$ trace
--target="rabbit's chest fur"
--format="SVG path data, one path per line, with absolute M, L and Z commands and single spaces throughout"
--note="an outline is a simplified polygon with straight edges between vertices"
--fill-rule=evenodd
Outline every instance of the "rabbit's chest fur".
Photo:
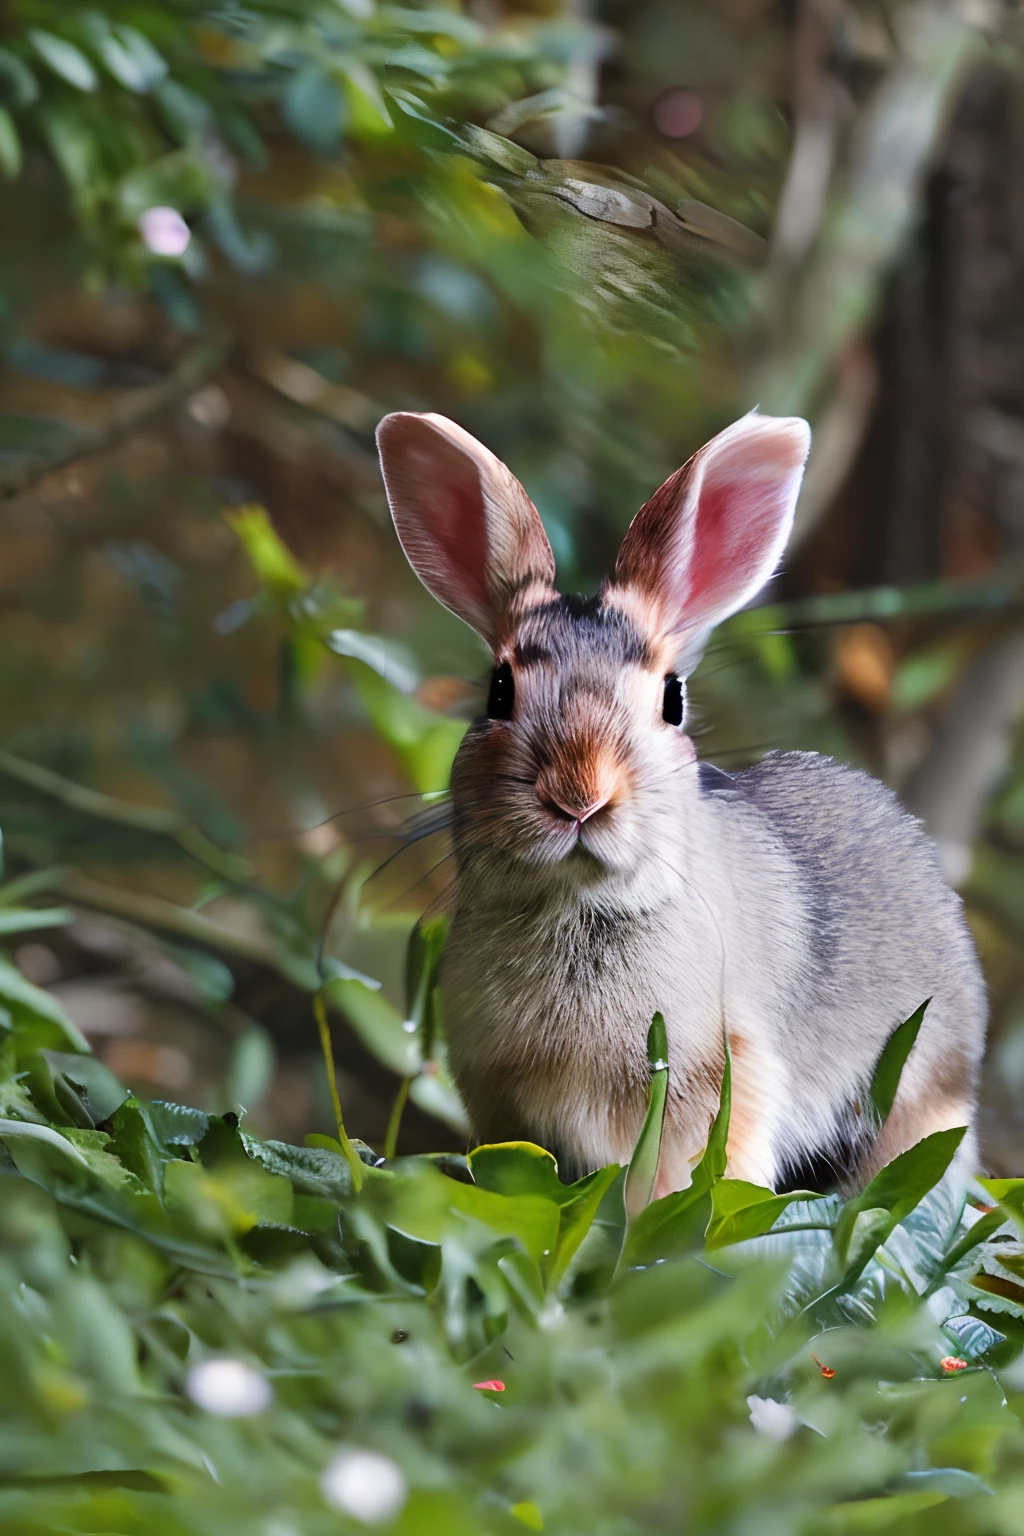
M 465 880 L 445 958 L 443 986 L 452 1065 L 478 1137 L 489 1141 L 528 1137 L 555 1150 L 565 1171 L 578 1172 L 614 1160 L 628 1160 L 645 1114 L 650 1075 L 646 1043 L 652 1015 L 660 1010 L 666 1019 L 671 1077 L 667 1160 L 676 1168 L 675 1184 L 686 1182 L 685 1167 L 701 1152 L 719 1100 L 725 1036 L 742 1020 L 742 1036 L 762 1059 L 770 1018 L 784 1006 L 773 980 L 775 963 L 783 953 L 798 971 L 805 941 L 791 932 L 803 922 L 794 909 L 788 869 L 757 853 L 746 861 L 758 867 L 754 885 L 769 900 L 757 923 L 728 883 L 716 876 L 715 829 L 690 816 L 685 840 L 666 862 L 679 873 L 648 906 L 631 894 L 617 905 L 615 888 L 513 905 L 489 881 Z M 776 1090 L 781 1067 L 765 1060 L 761 1073 Z M 730 935 L 736 935 L 750 963 L 738 969 Z

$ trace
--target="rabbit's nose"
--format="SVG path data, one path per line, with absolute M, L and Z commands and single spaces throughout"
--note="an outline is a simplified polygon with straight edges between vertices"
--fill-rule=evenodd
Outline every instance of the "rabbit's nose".
M 585 804 L 574 805 L 567 803 L 571 797 L 565 796 L 560 799 L 554 794 L 544 791 L 538 785 L 538 791 L 541 802 L 550 813 L 561 820 L 566 820 L 581 825 L 609 803 L 611 795 L 607 794 L 589 801 Z

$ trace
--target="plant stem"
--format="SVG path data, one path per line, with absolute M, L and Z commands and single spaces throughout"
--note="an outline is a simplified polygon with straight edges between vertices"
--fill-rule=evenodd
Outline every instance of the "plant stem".
M 348 1136 L 344 1124 L 340 1100 L 337 1088 L 335 1067 L 329 1027 L 322 993 L 318 991 L 313 1000 L 313 1009 L 318 1029 L 334 1111 L 338 1139 L 350 1169 L 354 1189 L 357 1194 L 361 1190 L 363 1179 L 363 1165 Z
M 388 1163 L 395 1157 L 401 1122 L 408 1099 L 412 1076 L 407 1074 L 401 1081 L 392 1108 L 387 1128 L 384 1146 L 384 1158 Z

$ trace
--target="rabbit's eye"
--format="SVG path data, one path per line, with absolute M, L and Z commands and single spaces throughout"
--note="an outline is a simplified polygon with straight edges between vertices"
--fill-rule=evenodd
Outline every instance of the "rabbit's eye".
M 495 720 L 511 720 L 515 694 L 515 686 L 511 665 L 507 662 L 503 662 L 492 672 L 487 704 L 487 716 Z
M 680 726 L 683 720 L 684 708 L 683 686 L 679 677 L 674 673 L 670 673 L 665 676 L 662 709 L 663 719 L 672 726 Z

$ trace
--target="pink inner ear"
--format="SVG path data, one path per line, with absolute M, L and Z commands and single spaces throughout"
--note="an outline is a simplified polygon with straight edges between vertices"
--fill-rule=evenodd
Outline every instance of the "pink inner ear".
M 461 483 L 455 480 L 438 486 L 428 495 L 433 506 L 426 516 L 432 519 L 435 538 L 441 555 L 468 598 L 483 611 L 490 606 L 485 581 L 487 559 L 486 526 L 479 483 L 469 486 L 461 476 Z
M 718 435 L 662 486 L 637 515 L 624 540 L 616 568 L 616 583 L 639 590 L 652 604 L 663 634 L 706 630 L 745 604 L 772 575 L 788 536 L 809 443 L 809 429 L 804 421 L 749 415 Z
M 443 603 L 481 629 L 491 606 L 487 586 L 488 551 L 486 518 L 479 467 L 430 422 L 413 415 L 389 417 L 381 443 L 382 457 L 395 526 L 409 559 L 427 585 Z
M 692 535 L 690 563 L 686 575 L 686 593 L 679 618 L 684 625 L 708 612 L 731 606 L 736 595 L 768 577 L 763 573 L 767 562 L 774 566 L 773 553 L 789 508 L 784 484 L 740 476 L 734 479 L 706 478 L 700 492 Z

